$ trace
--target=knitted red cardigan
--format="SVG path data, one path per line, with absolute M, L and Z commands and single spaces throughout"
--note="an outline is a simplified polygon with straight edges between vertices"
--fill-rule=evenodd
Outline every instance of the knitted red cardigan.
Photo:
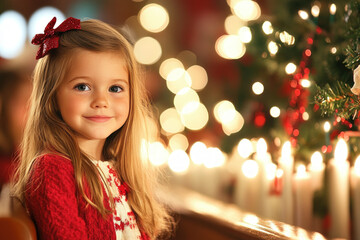
M 94 207 L 87 205 L 85 199 L 78 193 L 75 181 L 73 165 L 69 159 L 57 155 L 47 154 L 37 159 L 32 168 L 30 180 L 25 193 L 25 203 L 30 214 L 35 223 L 39 239 L 54 239 L 58 240 L 65 239 L 108 239 L 115 240 L 116 238 L 112 214 L 108 216 L 105 220 Z M 108 196 L 103 188 L 105 198 L 104 199 L 105 208 L 109 208 Z M 141 239 L 148 239 L 145 233 Z

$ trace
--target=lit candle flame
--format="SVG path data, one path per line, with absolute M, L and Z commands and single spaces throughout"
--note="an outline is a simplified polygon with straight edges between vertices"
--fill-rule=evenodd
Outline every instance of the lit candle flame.
M 267 151 L 267 144 L 264 138 L 260 138 L 257 142 L 256 148 L 257 152 L 258 155 L 261 156 L 265 155 Z
M 291 157 L 291 145 L 290 141 L 286 141 L 283 146 L 282 149 L 282 157 Z
M 335 148 L 334 155 L 335 161 L 338 161 L 345 162 L 348 156 L 348 148 L 346 143 L 344 139 L 339 139 L 339 140 Z
M 311 157 L 311 166 L 313 170 L 321 170 L 323 165 L 323 158 L 320 152 L 316 151 L 316 153 L 315 151 Z

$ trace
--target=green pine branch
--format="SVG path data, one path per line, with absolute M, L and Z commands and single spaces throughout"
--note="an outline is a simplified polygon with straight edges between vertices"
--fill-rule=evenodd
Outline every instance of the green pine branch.
M 349 85 L 343 82 L 338 81 L 333 88 L 328 84 L 321 88 L 317 86 L 317 93 L 315 96 L 315 103 L 319 105 L 322 115 L 332 115 L 334 114 L 338 116 L 342 117 L 346 119 L 353 119 L 359 116 L 360 106 L 360 98 L 356 95 L 351 92 Z

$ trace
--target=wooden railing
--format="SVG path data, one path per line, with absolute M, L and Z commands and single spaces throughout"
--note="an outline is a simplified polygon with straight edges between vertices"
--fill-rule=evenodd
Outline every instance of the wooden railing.
M 163 190 L 159 193 L 160 199 L 168 205 L 173 212 L 178 223 L 173 239 L 178 240 L 206 239 L 207 240 L 233 240 L 237 239 L 252 240 L 258 239 L 277 240 L 289 239 L 316 240 L 327 239 L 319 233 L 305 230 L 304 229 L 276 221 L 262 219 L 252 214 L 242 212 L 237 206 L 219 201 L 205 196 L 193 191 L 187 189 L 174 187 Z

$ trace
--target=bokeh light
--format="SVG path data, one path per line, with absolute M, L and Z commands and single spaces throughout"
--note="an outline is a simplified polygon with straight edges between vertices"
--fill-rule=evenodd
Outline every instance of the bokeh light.
M 169 134 L 173 134 L 181 132 L 184 130 L 184 126 L 182 122 L 179 114 L 176 110 L 175 108 L 169 108 L 162 112 L 160 116 L 160 123 L 161 127 L 165 132 Z
M 254 160 L 246 160 L 242 165 L 242 167 L 241 168 L 243 173 L 246 177 L 251 179 L 256 177 L 258 173 L 259 169 L 258 163 Z
M 201 165 L 206 157 L 207 146 L 202 142 L 198 141 L 191 146 L 190 151 L 190 157 L 193 163 L 197 165 Z
M 208 76 L 206 70 L 201 66 L 197 65 L 193 65 L 186 70 L 188 73 L 192 81 L 191 88 L 198 91 L 202 90 L 207 85 L 208 81 Z
M 19 13 L 15 11 L 9 10 L 11 11 L 6 11 L 1 14 L 0 17 L 0 57 L 8 59 L 14 58 L 21 54 L 22 50 L 23 50 L 26 39 L 26 21 L 24 17 Z
M 233 8 L 234 13 L 241 19 L 245 21 L 250 21 L 255 20 L 259 18 L 261 14 L 261 10 L 259 6 L 255 1 L 247 0 L 244 0 L 236 2 Z
M 247 24 L 246 23 L 246 22 L 240 19 L 237 16 L 233 15 L 229 15 L 225 20 L 225 31 L 230 35 L 234 35 L 238 34 L 239 29 Z
M 215 49 L 219 56 L 220 56 L 226 59 L 238 59 L 242 57 L 245 53 L 246 52 L 246 48 L 244 44 L 241 40 L 240 36 L 236 35 L 224 35 L 220 37 L 216 41 L 215 45 Z
M 191 87 L 192 83 L 191 77 L 190 76 L 187 71 L 186 71 L 182 68 L 175 68 L 167 75 L 166 82 L 167 87 L 172 93 L 176 94 L 184 88 L 188 88 Z
M 242 158 L 248 158 L 254 151 L 253 145 L 252 144 L 250 140 L 246 138 L 242 138 L 244 139 L 241 139 L 237 146 L 237 150 L 239 154 Z
M 196 102 L 199 103 L 200 101 L 200 99 L 197 93 L 193 89 L 189 88 L 183 88 L 175 95 L 174 100 L 174 105 L 177 111 L 181 113 L 182 111 L 183 113 L 184 107 L 185 107 L 190 103 Z
M 169 142 L 169 146 L 173 151 L 176 150 L 182 150 L 186 151 L 189 145 L 189 143 L 187 137 L 183 134 L 179 134 L 181 133 L 177 134 L 176 134 L 170 137 Z
M 193 111 L 183 111 L 181 114 L 181 120 L 185 127 L 191 130 L 199 130 L 203 128 L 207 123 L 209 119 L 208 111 L 207 110 L 203 103 L 196 103 L 198 104 L 193 104 L 197 106 L 193 108 L 192 107 Z
M 271 22 L 267 21 L 265 21 L 262 25 L 262 29 L 265 34 L 268 35 L 272 33 L 273 33 L 273 28 Z
M 162 54 L 162 49 L 160 43 L 155 39 L 151 37 L 143 37 L 136 42 L 134 46 L 134 54 L 137 61 L 142 64 L 149 65 L 156 63 L 160 58 Z
M 165 164 L 167 161 L 169 156 L 169 152 L 166 149 L 162 143 L 158 142 L 154 142 L 150 144 L 149 145 L 149 159 L 152 164 L 156 166 L 159 166 Z
M 250 28 L 246 26 L 239 28 L 238 35 L 239 35 L 241 40 L 243 43 L 247 43 L 251 42 L 252 38 L 252 34 Z
M 264 89 L 264 85 L 260 82 L 255 82 L 252 86 L 252 92 L 253 90 L 254 94 L 259 95 L 263 93 Z
M 270 115 L 274 118 L 278 118 L 280 116 L 281 112 L 279 107 L 275 106 L 274 106 L 270 108 Z
M 44 30 L 46 26 L 55 16 L 57 20 L 55 25 L 54 28 L 58 27 L 65 19 L 65 15 L 58 9 L 53 7 L 47 6 L 39 9 L 34 12 L 31 16 L 28 23 L 28 33 L 29 39 L 31 39 L 36 35 L 34 34 L 44 33 Z
M 162 78 L 166 80 L 170 72 L 175 69 L 180 68 L 184 69 L 184 67 L 183 63 L 179 60 L 175 58 L 171 58 L 164 60 L 161 64 L 159 70 L 160 76 L 161 74 Z
M 148 31 L 156 33 L 163 31 L 168 25 L 169 23 L 169 15 L 166 9 L 162 6 L 158 4 L 152 3 L 145 6 L 140 10 L 139 15 L 139 20 L 142 27 Z
M 185 151 L 181 150 L 174 150 L 170 155 L 168 161 L 169 168 L 174 172 L 178 173 L 183 174 L 188 170 L 190 164 L 190 160 L 188 155 L 187 155 Z

